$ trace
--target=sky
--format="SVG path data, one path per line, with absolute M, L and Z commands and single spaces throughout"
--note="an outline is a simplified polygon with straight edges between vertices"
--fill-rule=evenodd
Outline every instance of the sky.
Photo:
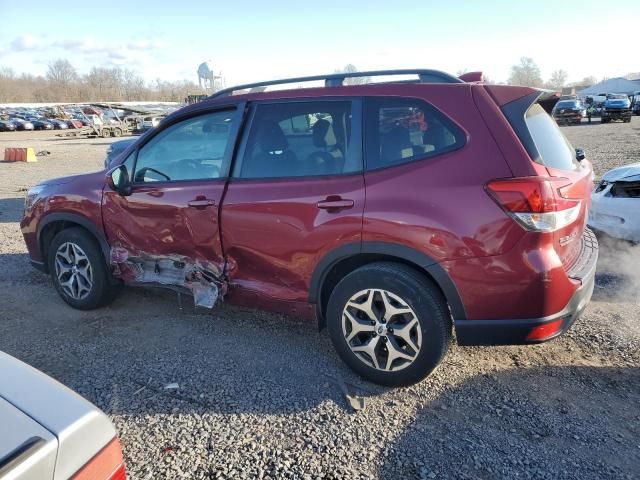
M 208 1 L 176 0 L 85 2 L 83 7 L 73 2 L 0 0 L 0 67 L 8 67 L 19 73 L 45 74 L 49 63 L 58 58 L 68 59 L 80 73 L 87 73 L 92 66 L 121 67 L 133 70 L 147 80 L 197 80 L 197 65 L 210 60 L 216 74 L 222 73 L 228 85 L 288 77 L 329 73 L 350 63 L 360 70 L 407 68 L 432 68 L 450 72 L 482 70 L 492 81 L 507 81 L 511 66 L 524 56 L 533 58 L 540 67 L 545 81 L 556 68 L 568 71 L 568 81 L 578 81 L 591 74 L 599 79 L 640 71 L 637 27 L 640 23 L 640 2 L 636 0 L 616 0 L 611 2 L 558 0 L 462 1 L 345 0 L 301 1 Z

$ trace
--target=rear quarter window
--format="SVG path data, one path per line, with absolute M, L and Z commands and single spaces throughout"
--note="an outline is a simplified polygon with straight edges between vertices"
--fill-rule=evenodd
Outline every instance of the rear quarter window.
M 428 103 L 418 99 L 408 98 L 398 98 L 372 97 L 365 100 L 365 161 L 367 170 L 373 170 L 402 164 L 443 154 L 461 148 L 465 142 L 465 135 L 454 123 Z
M 575 150 L 555 122 L 544 110 L 539 104 L 533 104 L 527 111 L 525 117 L 525 122 L 539 155 L 539 162 L 547 167 L 566 170 L 575 170 L 577 163 L 575 156 Z

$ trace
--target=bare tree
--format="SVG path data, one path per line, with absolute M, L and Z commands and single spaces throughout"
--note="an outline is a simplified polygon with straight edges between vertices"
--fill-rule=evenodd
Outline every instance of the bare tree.
M 560 69 L 552 72 L 551 78 L 549 80 L 546 85 L 548 88 L 561 90 L 560 89 L 565 86 L 568 75 L 566 71 L 562 69 Z
M 79 75 L 67 60 L 56 60 L 50 64 L 45 77 L 26 74 L 17 75 L 12 69 L 0 65 L 0 103 L 19 102 L 85 102 L 108 101 L 183 101 L 187 95 L 204 93 L 194 82 L 185 80 L 173 82 L 159 80 L 148 85 L 135 71 L 117 67 L 113 68 L 93 67 L 86 75 Z
M 507 83 L 514 85 L 520 85 L 536 87 L 540 87 L 543 83 L 539 67 L 537 65 L 531 57 L 522 57 L 519 64 L 512 66 L 511 74 Z
M 370 77 L 360 77 L 346 78 L 344 82 L 345 85 L 360 85 L 370 83 L 371 81 Z M 347 64 L 344 68 L 336 70 L 335 74 L 336 73 L 356 73 L 359 71 L 355 65 L 351 64 Z
M 69 61 L 65 59 L 59 59 L 49 63 L 46 77 L 52 89 L 52 93 L 53 93 L 61 97 L 62 101 L 70 101 L 76 93 L 78 80 L 78 75 L 75 69 Z

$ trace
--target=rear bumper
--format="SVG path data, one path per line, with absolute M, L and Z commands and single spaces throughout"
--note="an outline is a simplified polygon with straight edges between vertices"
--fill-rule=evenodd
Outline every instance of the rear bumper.
M 576 322 L 590 301 L 594 289 L 596 268 L 598 253 L 598 245 L 594 233 L 587 229 L 583 238 L 583 249 L 580 257 L 569 273 L 571 277 L 581 281 L 581 285 L 575 292 L 566 306 L 557 313 L 543 318 L 503 320 L 455 320 L 455 326 L 458 344 L 463 346 L 484 345 L 511 345 L 528 344 L 545 342 L 563 334 Z
M 602 113 L 602 117 L 605 118 L 618 119 L 623 118 L 627 118 L 631 117 L 632 113 L 633 112 L 629 109 L 630 110 L 604 110 Z

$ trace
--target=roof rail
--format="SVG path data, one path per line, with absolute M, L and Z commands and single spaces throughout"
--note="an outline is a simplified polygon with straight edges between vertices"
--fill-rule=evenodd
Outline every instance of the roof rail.
M 345 73 L 336 73 L 332 74 L 290 78 L 239 85 L 220 90 L 207 98 L 213 98 L 222 97 L 233 94 L 233 92 L 243 90 L 253 90 L 264 91 L 268 86 L 289 84 L 313 81 L 325 81 L 325 87 L 331 87 L 342 86 L 346 78 L 354 78 L 401 75 L 418 75 L 417 83 L 465 83 L 456 77 L 441 71 L 428 69 L 399 69 L 397 70 L 385 70 Z

